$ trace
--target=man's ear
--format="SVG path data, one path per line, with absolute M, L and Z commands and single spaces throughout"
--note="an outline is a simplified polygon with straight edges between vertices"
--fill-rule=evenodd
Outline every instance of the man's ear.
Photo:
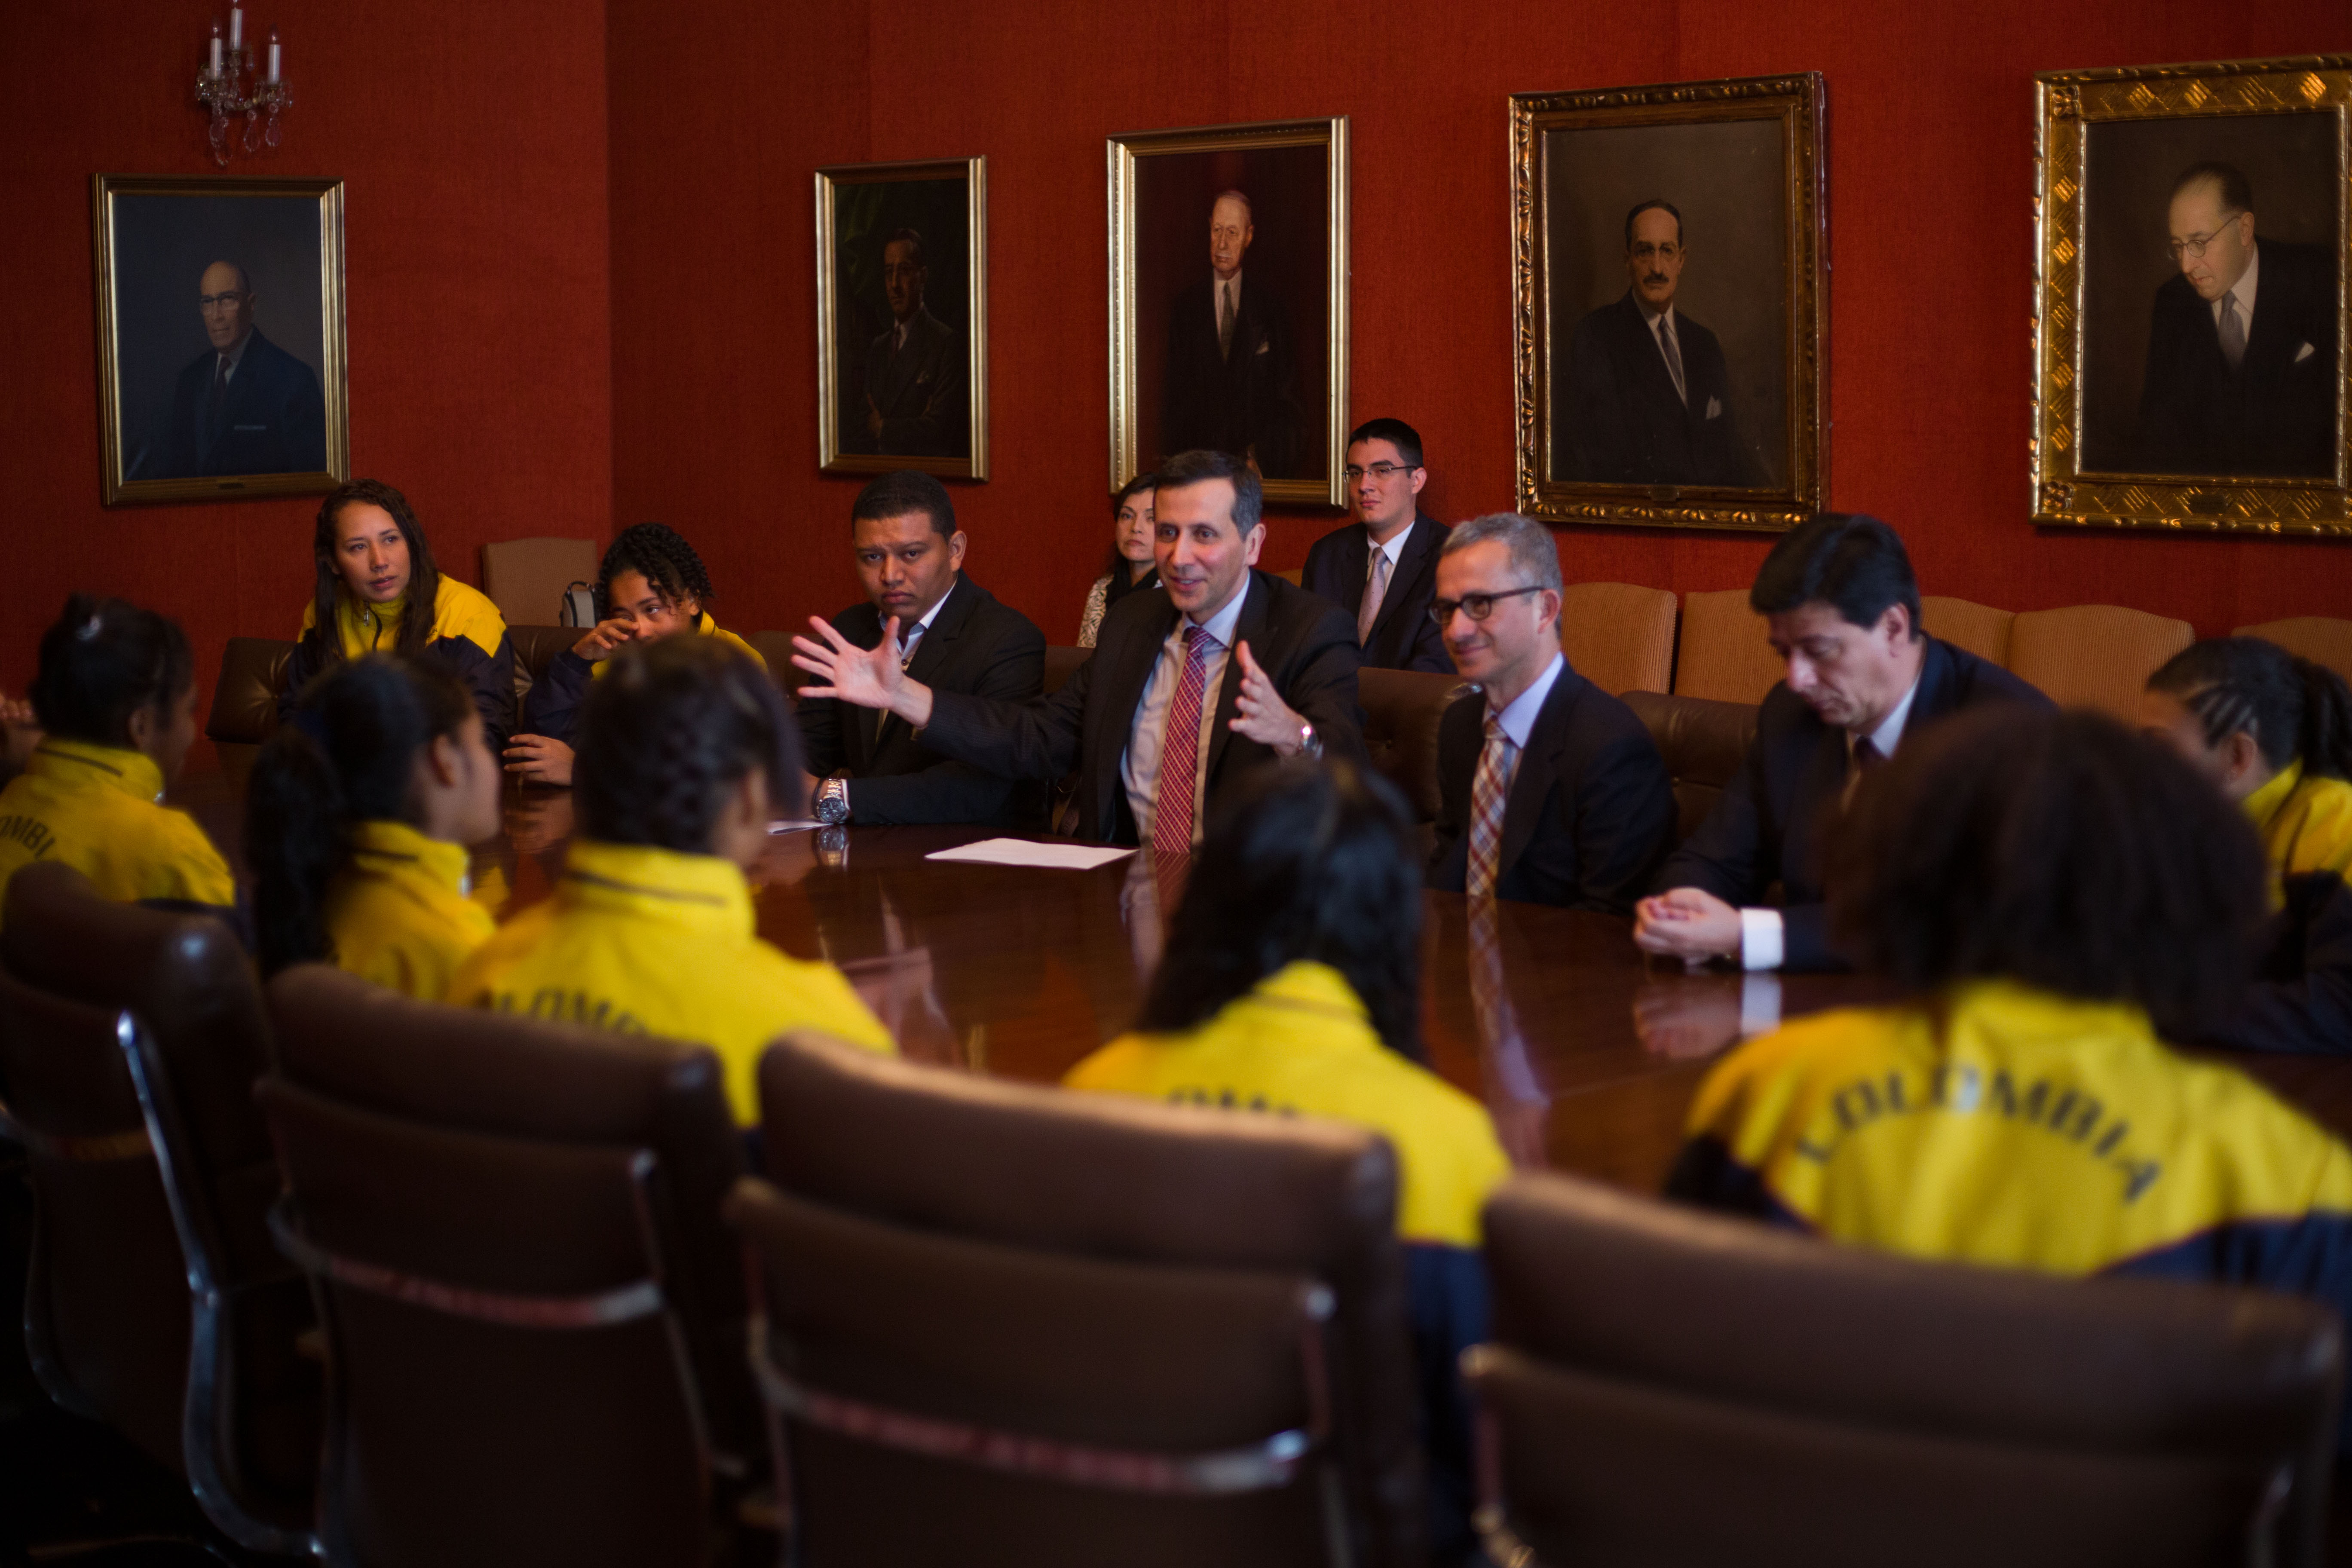
M 964 531 L 959 530 L 950 536 L 948 544 L 951 569 L 960 569 L 968 546 L 968 537 Z
M 1913 640 L 1918 629 L 1912 620 L 1908 606 L 1899 602 L 1891 605 L 1883 614 L 1875 629 L 1895 646 Z
M 1245 565 L 1254 566 L 1258 563 L 1266 531 L 1262 521 L 1252 529 L 1244 541 Z

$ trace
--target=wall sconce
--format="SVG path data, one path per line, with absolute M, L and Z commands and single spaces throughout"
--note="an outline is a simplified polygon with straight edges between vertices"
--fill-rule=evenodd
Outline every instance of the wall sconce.
M 242 113 L 246 121 L 241 144 L 247 154 L 279 146 L 279 113 L 292 103 L 290 89 L 283 79 L 281 50 L 277 30 L 273 27 L 268 37 L 266 77 L 247 82 L 257 72 L 256 50 L 245 44 L 242 5 L 231 9 L 226 46 L 219 20 L 212 24 L 208 61 L 196 80 L 196 98 L 210 109 L 209 141 L 215 164 L 226 168 L 230 160 L 230 116 Z

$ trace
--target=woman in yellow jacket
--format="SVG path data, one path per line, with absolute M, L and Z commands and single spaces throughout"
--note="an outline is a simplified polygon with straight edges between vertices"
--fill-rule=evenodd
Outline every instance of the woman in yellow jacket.
M 1237 1110 L 1326 1117 L 1381 1132 L 1396 1151 L 1402 1182 L 1395 1226 L 1405 1247 L 1433 1486 L 1433 1533 L 1442 1561 L 1469 1545 L 1469 1416 L 1454 1370 L 1460 1351 L 1486 1338 L 1486 1289 L 1479 1256 L 1482 1205 L 1509 1167 L 1486 1108 L 1420 1065 L 1421 875 L 1408 847 L 1405 809 L 1382 780 L 1337 760 L 1267 770 L 1213 824 L 1187 884 L 1136 1030 L 1102 1047 L 1066 1074 L 1066 1086 Z
M 0 792 L 0 885 L 33 860 L 58 860 L 79 868 L 108 899 L 210 910 L 235 917 L 236 885 L 221 855 L 191 816 L 161 804 L 164 789 L 176 780 L 196 733 L 196 691 L 188 641 L 175 622 L 122 601 L 74 595 L 42 639 L 31 704 L 44 733 L 19 774 Z
M 707 1043 L 720 1056 L 735 1115 L 748 1127 L 759 1122 L 756 1064 L 767 1043 L 791 1029 L 814 1028 L 887 1054 L 896 1052 L 890 1036 L 832 965 L 793 959 L 759 938 L 745 870 L 765 852 L 768 822 L 803 808 L 796 726 L 762 669 L 711 638 L 684 637 L 621 650 L 585 703 L 575 779 L 579 830 L 551 899 L 514 917 L 461 968 L 451 1001 L 554 1020 Z
M 377 984 L 423 1000 L 442 1000 L 459 963 L 494 932 L 492 914 L 470 896 L 467 846 L 494 837 L 499 828 L 500 771 L 484 742 L 482 720 L 462 687 L 438 668 L 390 655 L 370 655 L 331 669 L 305 693 L 289 721 L 269 739 L 255 764 L 247 792 L 246 845 L 252 869 L 257 956 L 265 976 L 295 963 L 327 961 Z

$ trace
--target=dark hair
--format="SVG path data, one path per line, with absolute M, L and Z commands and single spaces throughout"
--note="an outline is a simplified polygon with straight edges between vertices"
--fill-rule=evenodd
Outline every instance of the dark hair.
M 427 541 L 411 506 L 400 490 L 381 480 L 362 478 L 340 486 L 326 497 L 318 511 L 314 537 L 315 567 L 314 625 L 329 663 L 343 658 L 336 617 L 339 595 L 350 592 L 336 564 L 335 526 L 341 511 L 352 504 L 378 506 L 393 519 L 404 537 L 410 557 L 410 577 L 404 594 L 404 611 L 394 651 L 407 657 L 422 653 L 432 640 L 440 575 Z
M 37 670 L 29 696 L 41 729 L 58 737 L 107 747 L 128 748 L 130 719 L 142 709 L 166 707 L 194 684 L 193 658 L 186 637 L 175 620 L 118 599 L 75 594 L 68 596 L 59 618 L 42 635 Z
M 805 806 L 798 731 L 774 685 L 757 665 L 712 638 L 685 637 L 625 646 L 614 655 L 608 675 L 595 682 L 583 706 L 574 765 L 574 792 L 582 831 L 588 838 L 707 854 L 725 794 L 755 768 L 766 771 L 772 808 L 782 816 L 798 816 Z
M 1243 458 L 1223 452 L 1198 449 L 1177 454 L 1163 462 L 1157 474 L 1156 490 L 1187 488 L 1217 479 L 1229 480 L 1235 491 L 1233 516 L 1238 533 L 1245 535 L 1261 521 L 1263 511 L 1263 487 L 1259 476 Z
M 1419 433 L 1406 422 L 1391 417 L 1377 417 L 1359 425 L 1349 434 L 1347 446 L 1375 440 L 1384 440 L 1391 444 L 1409 468 L 1423 468 L 1424 448 Z
M 2216 746 L 2239 731 L 2250 733 L 2265 763 L 2275 772 L 2299 758 L 2306 773 L 2352 780 L 2352 691 L 2336 672 L 2260 638 L 2240 637 L 2200 641 L 2172 658 L 2148 679 L 2147 689 L 2175 696 L 2200 721 L 2207 746 Z
M 255 761 L 247 795 L 245 845 L 252 868 L 257 960 L 265 977 L 294 963 L 333 957 L 324 911 L 330 886 L 347 860 L 356 825 L 372 820 L 413 821 L 415 759 L 433 740 L 457 733 L 477 710 L 463 686 L 429 661 L 373 655 L 331 668 L 304 691 L 289 720 L 270 736 Z
M 2221 208 L 2226 213 L 2235 214 L 2253 211 L 2253 199 L 2250 183 L 2246 175 L 2234 165 L 2215 162 L 2202 162 L 2187 168 L 2174 182 L 2170 196 L 2175 199 L 2190 186 L 2210 181 L 2219 184 Z
M 1213 820 L 1169 931 L 1166 949 L 1137 1026 L 1147 1032 L 1175 1032 L 1194 1026 L 1292 961 L 1318 961 L 1340 972 L 1364 1003 L 1381 1041 L 1402 1056 L 1419 1062 L 1421 878 L 1408 842 L 1407 808 L 1388 781 L 1343 759 L 1296 762 L 1256 772 Z
M 691 595 L 705 608 L 716 595 L 699 555 L 681 535 L 665 524 L 649 521 L 622 530 L 604 555 L 595 591 L 595 608 L 600 618 L 609 614 L 610 584 L 625 571 L 639 573 L 666 605 Z
M 1665 210 L 1675 218 L 1676 225 L 1676 244 L 1682 243 L 1684 233 L 1683 217 L 1675 205 L 1663 199 L 1651 199 L 1638 204 L 1628 212 L 1624 224 L 1625 244 L 1630 253 L 1634 242 L 1633 233 L 1635 221 L 1642 213 L 1651 210 Z
M 926 250 L 923 237 L 918 230 L 908 226 L 902 226 L 889 234 L 886 239 L 883 247 L 886 252 L 889 245 L 897 243 L 908 243 L 913 247 L 912 261 L 919 268 L 927 267 Z
M 1922 636 L 1920 602 L 1916 578 L 1900 536 L 1885 522 L 1868 515 L 1817 513 L 1777 541 L 1759 570 L 1750 594 L 1750 606 L 1760 615 L 1785 614 L 1811 602 L 1827 602 L 1849 625 L 1873 628 L 1891 605 L 1906 607 L 1913 639 Z
M 1131 497 L 1140 492 L 1156 489 L 1158 479 L 1157 474 L 1147 472 L 1139 475 L 1118 489 L 1111 498 L 1110 513 L 1116 529 L 1118 515 Z M 1127 577 L 1129 564 L 1120 552 L 1115 532 L 1107 552 L 1104 573 L 1111 578 L 1113 589 L 1117 589 Z
M 2266 862 L 2248 819 L 2167 747 L 2096 713 L 1996 704 L 1964 711 L 1922 731 L 1864 790 L 1829 854 L 1830 917 L 1834 936 L 1863 965 L 1922 991 L 1972 978 L 2003 977 L 2073 998 L 2137 1004 L 2168 1037 L 2190 1037 L 2233 1007 L 2250 973 L 2253 939 L 2266 913 Z
M 943 539 L 951 538 L 957 528 L 952 504 L 945 487 L 935 477 L 919 470 L 901 469 L 881 475 L 863 487 L 850 511 L 853 529 L 858 521 L 877 521 L 920 512 L 928 516 L 933 531 Z

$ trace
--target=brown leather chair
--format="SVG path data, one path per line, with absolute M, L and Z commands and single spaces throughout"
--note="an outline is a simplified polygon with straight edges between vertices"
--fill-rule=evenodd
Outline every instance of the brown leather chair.
M 292 641 L 234 637 L 227 639 L 205 730 L 226 765 L 239 775 L 278 725 L 278 702 L 285 685 L 287 665 L 297 645 Z
M 1490 1200 L 1485 1223 L 1495 1340 L 1465 1357 L 1487 1426 L 1487 1551 L 1496 1561 L 1597 1564 L 1855 1566 L 2316 1563 L 2342 1372 L 2342 1324 L 2334 1310 L 2301 1298 L 2150 1280 L 2081 1281 L 1905 1259 L 1685 1209 L 1557 1175 L 1514 1180 Z
M 2352 682 L 2352 619 L 2323 616 L 2298 616 L 2236 628 L 2232 636 L 2257 637 L 2270 641 L 2292 653 L 2329 668 L 2347 680 Z
M 555 626 L 509 623 L 508 633 L 514 658 L 515 712 L 518 732 L 521 732 L 529 693 L 542 678 L 556 656 L 574 646 L 584 634 L 582 628 Z
M 1782 678 L 1785 668 L 1766 637 L 1765 620 L 1749 607 L 1748 589 L 1716 591 L 1685 595 L 1673 689 L 1674 694 L 1729 702 L 1758 704 Z
M 2090 605 L 2018 614 L 2011 628 L 2008 668 L 2063 707 L 2095 709 L 2128 722 L 2136 722 L 2139 700 L 2149 675 L 2194 639 L 2189 623 L 2119 606 Z
M 793 633 L 770 630 L 752 633 L 746 639 L 760 654 L 766 665 L 771 678 L 787 696 L 793 694 L 811 678 L 792 662 Z
M 522 625 L 540 625 L 558 619 L 565 589 L 576 582 L 593 587 L 601 567 L 601 552 L 593 540 L 549 537 L 536 537 L 486 543 L 481 550 L 483 591 L 496 605 L 510 628 Z
M 1623 699 L 1649 730 L 1666 764 L 1677 803 L 1676 843 L 1689 837 L 1710 812 L 1744 758 L 1755 736 L 1759 710 L 1758 706 L 1630 690 Z
M 313 1320 L 307 1288 L 269 1243 L 265 1218 L 279 1185 L 266 1131 L 250 1097 L 269 1049 L 259 994 L 243 948 L 221 921 L 104 901 L 73 868 L 37 862 L 8 880 L 0 952 L 0 1071 L 32 1160 L 39 1226 L 25 1312 L 28 1347 L 49 1393 L 66 1408 L 105 1421 L 186 1479 L 208 1519 L 240 1545 L 278 1552 L 308 1550 L 321 1411 L 319 1370 L 296 1350 Z
M 330 1345 L 331 1382 L 320 1531 L 331 1553 L 368 1563 L 696 1563 L 711 1540 L 714 1500 L 758 1465 L 761 1420 L 742 1356 L 745 1313 L 739 1253 L 718 1210 L 744 1165 L 718 1060 L 708 1048 L 414 1002 L 322 965 L 290 969 L 269 984 L 281 1069 L 258 1090 L 287 1173 L 281 1239 L 314 1277 Z
M 1676 602 L 1672 593 L 1615 582 L 1569 584 L 1564 590 L 1559 622 L 1562 647 L 1571 667 L 1611 694 L 1638 689 L 1662 693 L 1670 690 L 1675 647 Z
M 1030 1564 L 1422 1564 L 1425 1528 L 1401 1250 L 1392 1235 L 1397 1167 L 1387 1143 L 1363 1130 L 1318 1121 L 1226 1113 L 1027 1086 L 889 1058 L 811 1037 L 773 1045 L 760 1069 L 769 1184 L 747 1182 L 729 1208 L 757 1253 L 765 1303 L 764 1380 L 781 1419 L 800 1560 L 882 1565 L 1007 1560 Z
M 1372 765 L 1404 794 L 1417 823 L 1433 823 L 1441 809 L 1438 765 L 1438 732 L 1446 708 L 1466 689 L 1456 677 L 1428 672 L 1365 668 L 1360 672 L 1360 703 L 1365 715 L 1364 742 Z
M 2015 614 L 1950 596 L 1924 595 L 1921 600 L 1921 628 L 1938 638 L 2006 668 Z

